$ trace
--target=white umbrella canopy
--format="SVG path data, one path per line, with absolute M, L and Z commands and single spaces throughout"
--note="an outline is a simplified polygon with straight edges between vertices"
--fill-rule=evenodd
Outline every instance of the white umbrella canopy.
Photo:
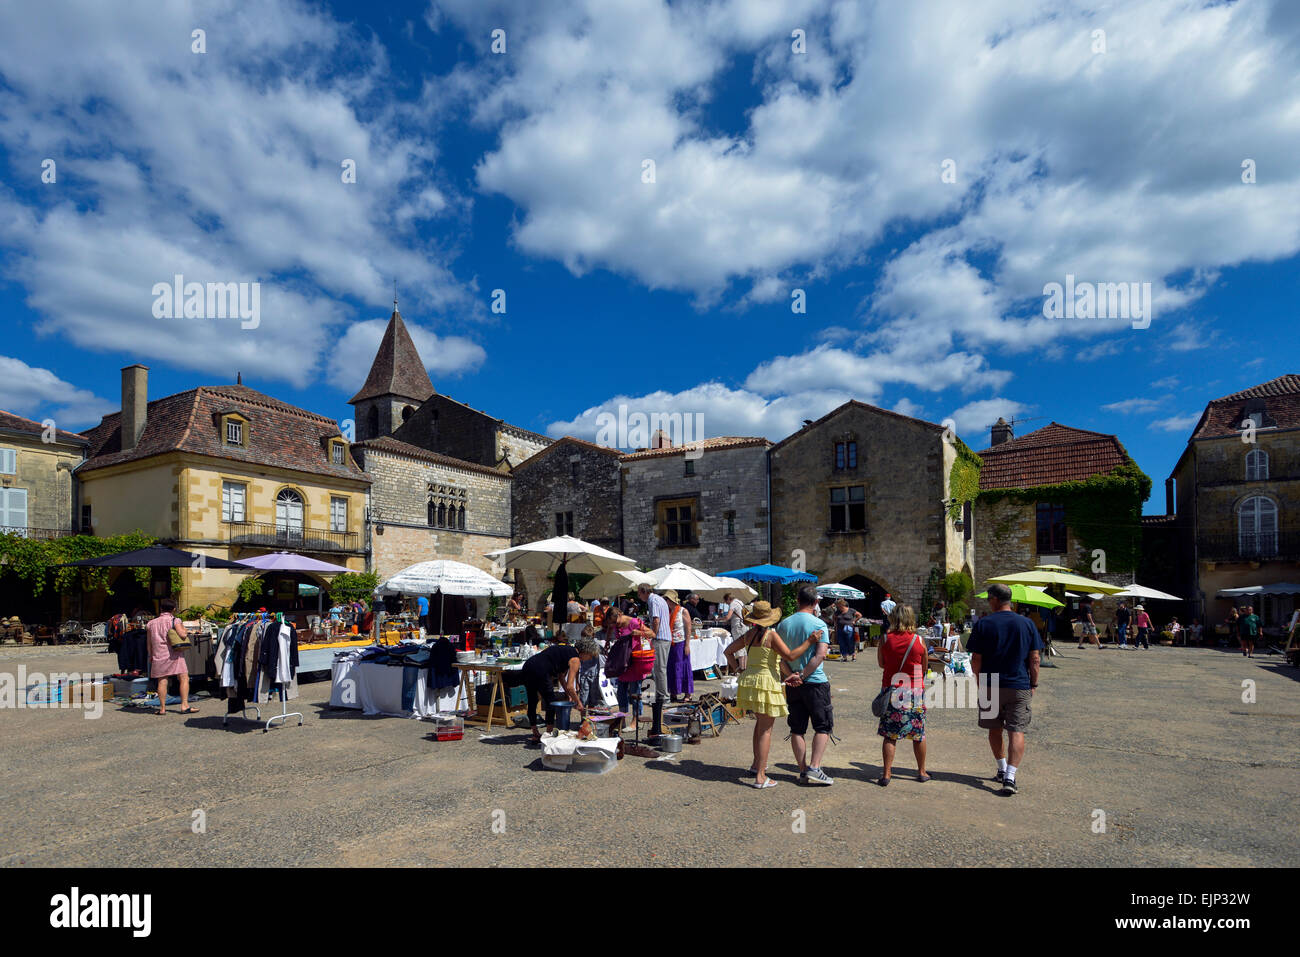
M 512 587 L 496 579 L 477 568 L 463 563 L 446 560 L 435 560 L 416 564 L 402 570 L 379 585 L 374 593 L 384 595 L 403 594 L 417 596 L 438 594 L 472 597 L 508 597 L 514 593 Z
M 1113 597 L 1122 598 L 1131 598 L 1145 600 L 1163 600 L 1182 601 L 1178 596 L 1163 592 L 1134 583 L 1126 587 L 1124 591 L 1115 593 Z
M 735 578 L 723 577 L 715 577 L 714 580 L 721 586 L 710 591 L 697 590 L 697 593 L 702 600 L 712 602 L 718 602 L 722 600 L 725 594 L 730 594 L 744 602 L 748 603 L 757 597 L 757 592 L 747 584 Z
M 858 589 L 839 583 L 833 583 L 817 586 L 818 597 L 842 598 L 852 600 L 858 600 L 865 599 L 865 593 Z
M 1291 594 L 1300 593 L 1300 584 L 1292 583 L 1275 583 L 1270 585 L 1258 586 L 1250 586 L 1226 589 L 1220 589 L 1216 594 L 1221 597 L 1234 597 L 1267 594 Z
M 571 536 L 565 535 L 490 552 L 485 556 L 498 561 L 507 568 L 555 573 L 566 562 L 568 574 L 600 575 L 607 572 L 634 569 L 636 562 L 632 559 Z
M 652 579 L 654 589 L 658 591 L 676 590 L 682 598 L 691 591 L 699 593 L 718 588 L 718 580 L 709 575 L 684 563 L 677 562 L 669 564 L 652 570 L 646 574 Z
M 588 600 L 624 594 L 635 589 L 642 583 L 654 585 L 653 581 L 648 574 L 634 569 L 609 572 L 596 576 L 580 590 L 580 597 Z

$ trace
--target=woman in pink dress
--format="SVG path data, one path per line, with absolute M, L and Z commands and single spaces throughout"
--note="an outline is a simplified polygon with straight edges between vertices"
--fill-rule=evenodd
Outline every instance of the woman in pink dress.
M 199 710 L 188 704 L 189 681 L 188 670 L 182 649 L 171 649 L 167 640 L 167 632 L 174 627 L 181 636 L 187 635 L 183 625 L 175 616 L 176 602 L 171 599 L 163 599 L 160 603 L 160 614 L 148 623 L 147 631 L 150 660 L 150 676 L 158 680 L 159 706 L 155 714 L 165 714 L 168 691 L 168 677 L 177 675 L 181 702 L 180 714 L 194 714 Z

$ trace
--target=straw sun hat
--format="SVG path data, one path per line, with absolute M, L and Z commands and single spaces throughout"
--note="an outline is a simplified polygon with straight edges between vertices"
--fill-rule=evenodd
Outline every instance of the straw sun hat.
M 751 607 L 749 614 L 744 617 L 745 623 L 767 627 L 775 624 L 781 619 L 781 610 L 773 608 L 768 601 L 755 601 Z

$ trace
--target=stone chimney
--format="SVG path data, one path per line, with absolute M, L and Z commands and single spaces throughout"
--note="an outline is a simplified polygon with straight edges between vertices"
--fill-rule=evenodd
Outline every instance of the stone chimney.
M 673 443 L 670 437 L 663 429 L 656 430 L 650 445 L 654 449 L 674 448 Z
M 1165 480 L 1166 516 L 1174 516 L 1176 511 L 1175 496 L 1175 479 L 1170 477 Z
M 997 446 L 1011 440 L 1014 437 L 1012 427 L 1004 418 L 1000 417 L 991 429 L 991 446 Z
M 121 451 L 125 452 L 135 448 L 146 426 L 148 368 L 140 364 L 135 364 L 121 369 L 121 384 L 122 404 L 120 421 Z

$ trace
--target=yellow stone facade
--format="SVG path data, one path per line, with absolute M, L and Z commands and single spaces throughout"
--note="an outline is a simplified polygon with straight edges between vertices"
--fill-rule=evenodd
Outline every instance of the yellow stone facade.
M 309 539 L 313 530 L 330 530 L 331 498 L 347 501 L 346 532 L 351 534 L 354 547 L 346 551 L 285 547 L 357 571 L 365 571 L 364 527 L 367 487 L 364 482 L 179 453 L 171 453 L 88 472 L 82 478 L 81 504 L 90 506 L 95 533 L 104 537 L 138 530 L 200 554 L 235 560 L 279 550 L 280 545 L 239 543 L 251 526 L 273 527 L 276 522 L 276 496 L 285 489 L 297 491 L 303 502 L 303 525 Z M 180 605 L 233 604 L 242 574 L 213 569 L 184 569 Z M 245 486 L 245 514 L 243 523 L 223 522 L 222 491 L 224 481 Z
M 40 435 L 0 434 L 0 449 L 14 450 L 15 474 L 0 474 L 0 487 L 7 489 L 23 489 L 27 491 L 26 528 L 67 535 L 74 528 L 72 471 L 83 459 L 81 446 L 54 442 L 42 443 Z

